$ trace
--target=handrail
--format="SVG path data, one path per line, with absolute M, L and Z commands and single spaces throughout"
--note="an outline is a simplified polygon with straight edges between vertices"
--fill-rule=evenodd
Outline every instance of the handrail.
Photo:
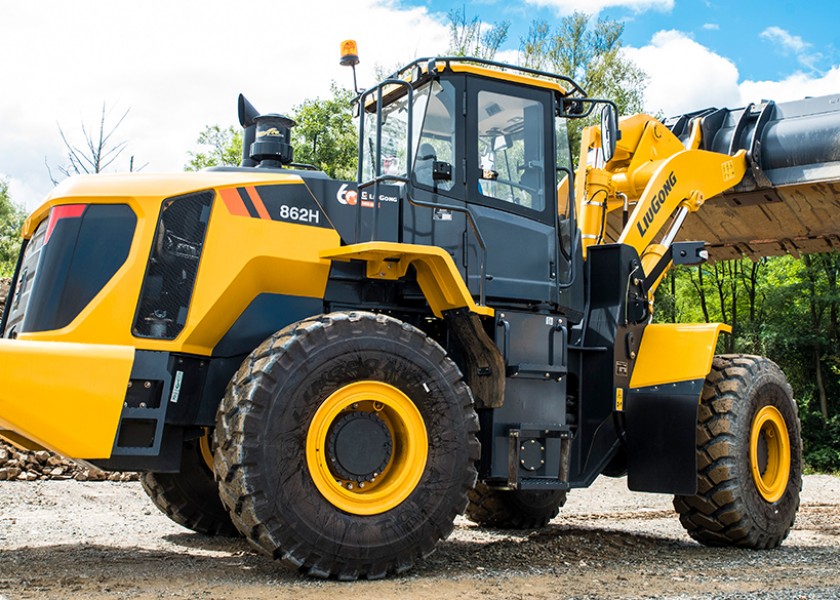
M 379 217 L 379 185 L 383 177 L 381 172 L 382 162 L 382 130 L 383 90 L 385 86 L 402 86 L 406 88 L 408 99 L 407 138 L 407 146 L 406 165 L 408 170 L 412 164 L 413 115 L 411 109 L 413 105 L 413 88 L 412 83 L 397 79 L 387 78 L 371 88 L 361 93 L 358 98 L 360 108 L 359 113 L 359 149 L 358 158 L 359 162 L 357 179 L 360 183 L 359 190 L 372 184 L 374 188 L 373 195 L 374 221 L 371 236 L 371 241 L 377 237 Z M 364 145 L 365 137 L 364 133 L 365 117 L 364 102 L 365 98 L 376 92 L 376 146 L 374 172 L 374 179 L 361 185 L 363 169 Z M 361 236 L 362 210 L 362 204 L 360 200 L 357 206 L 356 231 L 356 240 L 360 242 Z
M 406 166 L 408 172 L 412 167 L 413 150 L 412 145 L 413 135 L 413 88 L 412 83 L 390 77 L 360 94 L 358 98 L 359 110 L 359 136 L 360 141 L 358 157 L 359 163 L 358 170 L 359 192 L 364 189 L 373 186 L 373 203 L 374 219 L 370 242 L 376 240 L 378 232 L 380 184 L 389 181 L 393 181 L 406 184 L 406 200 L 414 206 L 436 210 L 448 210 L 465 214 L 480 247 L 479 260 L 479 305 L 486 305 L 486 268 L 487 246 L 469 205 L 462 207 L 448 204 L 424 202 L 413 198 L 413 185 L 410 178 L 381 173 L 382 153 L 382 129 L 383 89 L 387 86 L 401 86 L 406 88 L 408 96 L 407 141 Z M 377 127 L 374 178 L 362 183 L 365 131 L 365 98 L 376 92 L 376 111 L 375 115 Z M 357 209 L 355 241 L 361 242 L 362 205 L 360 200 Z
M 383 175 L 358 185 L 358 190 L 389 181 L 394 181 L 406 184 L 406 200 L 414 206 L 436 210 L 448 210 L 465 214 L 467 220 L 475 236 L 481 251 L 479 269 L 480 276 L 479 285 L 479 305 L 486 306 L 486 260 L 487 250 L 486 243 L 469 205 L 461 206 L 420 201 L 412 197 L 412 190 L 413 184 L 409 178 L 392 175 Z M 378 211 L 378 195 L 375 199 L 374 211 Z

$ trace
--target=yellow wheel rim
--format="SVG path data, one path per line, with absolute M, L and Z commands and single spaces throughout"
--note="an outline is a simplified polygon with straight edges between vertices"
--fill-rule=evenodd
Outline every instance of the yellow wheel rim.
M 750 451 L 750 462 L 754 481 L 761 496 L 768 502 L 775 502 L 782 498 L 789 480 L 791 459 L 790 441 L 786 425 L 783 416 L 775 406 L 765 406 L 756 415 L 753 421 L 751 432 Z
M 393 509 L 405 500 L 417 486 L 424 472 L 428 456 L 427 432 L 421 414 L 409 397 L 393 386 L 379 381 L 362 381 L 342 387 L 326 398 L 314 415 L 307 434 L 306 445 L 306 458 L 309 472 L 319 492 L 334 506 L 348 513 L 359 515 L 375 515 Z M 327 442 L 331 427 L 336 421 L 354 412 L 375 413 L 384 423 L 391 437 L 392 449 L 386 465 L 371 481 L 358 482 L 342 478 L 330 465 Z

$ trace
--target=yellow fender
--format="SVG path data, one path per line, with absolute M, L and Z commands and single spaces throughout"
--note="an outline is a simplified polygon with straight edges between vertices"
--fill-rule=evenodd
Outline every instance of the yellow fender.
M 360 260 L 367 262 L 366 274 L 369 279 L 397 280 L 405 276 L 409 267 L 414 265 L 417 275 L 417 280 L 426 299 L 435 315 L 440 318 L 444 311 L 460 308 L 465 308 L 482 316 L 494 316 L 494 311 L 491 307 L 477 305 L 472 297 L 451 256 L 443 249 L 438 247 L 388 242 L 368 242 L 321 251 L 321 258 L 343 261 Z
M 640 388 L 686 381 L 703 380 L 710 372 L 718 338 L 721 332 L 731 333 L 731 326 L 721 323 L 701 324 L 650 324 L 644 330 L 636 363 L 630 381 L 630 388 Z

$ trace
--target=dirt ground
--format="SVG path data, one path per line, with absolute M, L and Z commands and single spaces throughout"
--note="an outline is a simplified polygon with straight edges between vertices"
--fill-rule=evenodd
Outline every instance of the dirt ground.
M 840 477 L 806 476 L 802 507 L 793 532 L 781 548 L 767 552 L 705 548 L 691 541 L 678 523 L 669 496 L 629 493 L 624 480 L 601 479 L 588 490 L 574 490 L 561 514 L 543 531 L 516 533 L 480 529 L 460 518 L 452 536 L 409 574 L 380 581 L 348 583 L 310 580 L 260 555 L 239 539 L 214 539 L 195 534 L 171 522 L 150 504 L 138 483 L 57 481 L 0 482 L 0 600 L 31 598 L 250 598 L 341 599 L 430 598 L 450 599 L 649 598 L 768 598 L 823 599 L 840 597 Z

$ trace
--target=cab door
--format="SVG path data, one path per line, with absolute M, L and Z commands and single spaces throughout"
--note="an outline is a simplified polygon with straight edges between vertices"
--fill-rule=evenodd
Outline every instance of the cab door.
M 482 252 L 476 236 L 468 229 L 467 267 L 470 292 L 478 295 L 483 277 L 486 297 L 531 302 L 553 302 L 557 297 L 557 251 L 553 97 L 551 91 L 477 77 L 467 78 L 466 143 L 467 184 L 466 199 L 486 245 L 484 274 L 482 271 Z
M 438 246 L 449 252 L 462 277 L 466 278 L 467 262 L 465 248 L 465 234 L 467 227 L 465 211 L 465 176 L 463 156 L 465 147 L 463 117 L 463 77 L 437 78 L 415 92 L 413 147 L 414 157 L 410 173 L 412 202 L 401 203 L 402 233 L 401 241 L 406 243 Z

